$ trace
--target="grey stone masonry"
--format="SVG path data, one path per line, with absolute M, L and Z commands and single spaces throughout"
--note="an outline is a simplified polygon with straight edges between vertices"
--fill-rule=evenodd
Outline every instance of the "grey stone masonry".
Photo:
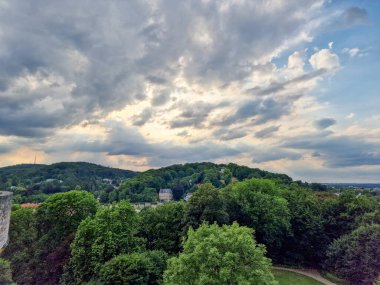
M 8 236 L 10 217 L 11 210 L 12 192 L 0 191 L 0 249 L 6 246 L 8 241 Z

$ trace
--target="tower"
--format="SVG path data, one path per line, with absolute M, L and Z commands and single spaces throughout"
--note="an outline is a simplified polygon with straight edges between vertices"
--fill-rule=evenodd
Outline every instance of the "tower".
M 10 219 L 11 207 L 12 196 L 12 192 L 0 191 L 0 250 L 6 246 L 8 242 L 8 235 Z

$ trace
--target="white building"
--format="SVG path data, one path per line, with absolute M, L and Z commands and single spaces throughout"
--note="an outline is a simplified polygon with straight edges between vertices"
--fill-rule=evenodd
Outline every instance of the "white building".
M 159 194 L 159 201 L 167 202 L 173 200 L 173 196 L 172 191 L 171 189 L 160 189 Z

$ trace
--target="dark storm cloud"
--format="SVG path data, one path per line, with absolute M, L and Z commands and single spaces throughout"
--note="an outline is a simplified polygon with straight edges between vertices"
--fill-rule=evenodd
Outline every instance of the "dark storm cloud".
M 159 77 L 151 75 L 149 76 L 147 76 L 146 79 L 150 82 L 156 84 L 162 85 L 166 83 L 167 82 L 166 79 Z
M 129 39 L 125 34 L 120 37 L 115 37 L 110 25 L 115 24 L 120 29 L 127 26 L 128 22 L 125 18 L 121 18 L 122 12 L 117 10 L 111 5 L 105 5 L 100 2 L 91 6 L 90 10 L 84 5 L 67 2 L 54 3 L 47 1 L 37 1 L 32 4 L 21 1 L 11 1 L 2 6 L 0 13 L 1 40 L 3 51 L 0 56 L 2 91 L 0 95 L 2 109 L 11 109 L 14 114 L 5 121 L 0 119 L 0 133 L 22 136 L 43 136 L 57 128 L 80 122 L 84 118 L 100 116 L 113 110 L 122 108 L 126 103 L 134 100 L 134 96 L 141 90 L 142 83 L 138 76 L 130 71 L 133 67 L 133 61 L 123 54 L 124 42 Z M 29 78 L 43 73 L 46 79 L 50 74 L 50 87 L 37 87 L 37 92 L 25 87 L 19 88 L 16 81 L 20 78 Z M 146 8 L 131 4 L 134 9 L 135 16 L 130 19 L 130 23 L 145 15 Z M 60 108 L 59 112 L 52 111 L 55 107 L 41 102 L 54 101 Z M 56 86 L 73 86 L 61 92 L 56 90 Z M 9 102 L 8 98 L 18 98 L 20 102 Z M 114 16 L 122 21 L 112 23 Z M 26 94 L 28 98 L 23 102 L 22 94 Z M 124 3 L 122 10 L 129 8 Z M 129 56 L 134 57 L 132 51 Z
M 351 7 L 344 11 L 342 15 L 346 24 L 349 25 L 353 25 L 359 23 L 365 23 L 368 19 L 368 15 L 367 11 L 363 8 L 357 7 Z
M 182 128 L 192 126 L 199 126 L 200 123 L 198 119 L 193 118 L 191 119 L 184 119 L 174 120 L 170 122 L 170 127 L 173 128 Z
M 336 120 L 332 118 L 324 118 L 319 120 L 318 120 L 314 122 L 314 124 L 317 128 L 322 130 L 327 128 L 335 124 L 336 124 Z
M 280 148 L 275 148 L 277 149 L 265 149 L 257 150 L 255 151 L 253 157 L 252 162 L 257 163 L 267 162 L 272 161 L 283 159 L 294 160 L 299 160 L 302 156 L 302 155 L 296 152 L 292 151 L 284 150 Z
M 135 128 L 126 127 L 120 123 L 116 122 L 108 123 L 108 132 L 105 140 L 91 141 L 87 141 L 86 138 L 77 139 L 76 142 L 64 143 L 60 145 L 55 145 L 54 148 L 47 149 L 48 152 L 64 151 L 68 150 L 72 151 L 91 152 L 104 152 L 110 155 L 128 155 L 142 157 L 146 157 L 156 163 L 172 160 L 181 161 L 199 161 L 212 160 L 229 156 L 235 156 L 241 154 L 243 150 L 225 145 L 219 144 L 215 144 L 210 142 L 191 145 L 180 145 L 169 142 L 157 143 L 148 142 Z
M 369 19 L 368 17 L 368 13 L 364 8 L 356 7 L 349 7 L 341 13 L 339 14 L 337 18 L 330 23 L 328 23 L 328 27 L 326 28 L 333 29 L 344 29 L 349 28 L 355 25 L 358 25 L 367 23 Z
M 237 110 L 232 114 L 225 117 L 220 121 L 215 123 L 224 126 L 228 126 L 237 123 L 244 122 L 250 119 L 252 124 L 257 125 L 263 124 L 271 121 L 276 120 L 289 113 L 291 109 L 291 104 L 294 99 L 290 98 L 279 100 L 272 98 L 266 98 L 268 99 L 249 101 L 245 102 L 239 106 Z
M 177 132 L 177 136 L 184 137 L 188 137 L 189 136 L 189 132 L 185 130 L 183 131 L 182 131 L 178 133 Z
M 235 129 L 230 129 L 222 128 L 213 132 L 214 137 L 223 141 L 233 140 L 236 139 L 244 137 L 247 135 L 247 132 L 243 130 Z
M 43 137 L 51 134 L 51 130 L 56 127 L 61 125 L 62 123 L 69 124 L 71 120 L 69 116 L 64 112 L 60 111 L 56 112 L 47 112 L 38 108 L 25 110 L 17 108 L 8 108 L 8 106 L 0 105 L 0 135 L 14 135 L 22 137 Z M 26 105 L 24 109 L 28 109 Z
M 284 82 L 274 82 L 269 85 L 269 87 L 263 88 L 256 87 L 247 90 L 246 93 L 259 96 L 263 96 L 263 98 L 240 103 L 237 107 L 235 112 L 224 117 L 220 120 L 212 123 L 216 125 L 228 126 L 232 124 L 241 123 L 250 120 L 250 124 L 257 125 L 280 119 L 281 117 L 290 113 L 295 102 L 304 95 L 304 91 L 300 89 L 298 94 L 291 94 L 285 97 L 279 97 L 275 94 L 288 88 L 292 88 L 295 84 L 303 83 L 316 78 L 325 74 L 328 71 L 324 69 L 320 69 L 315 71 L 305 74 Z M 258 137 L 262 136 L 261 135 L 260 131 L 257 136 Z M 262 134 L 265 135 L 265 130 Z
M 153 114 L 151 109 L 150 108 L 146 108 L 139 114 L 132 117 L 133 125 L 137 126 L 141 126 L 148 122 L 151 119 L 152 115 Z
M 321 154 L 317 152 L 313 152 L 312 155 L 312 157 L 320 157 L 321 155 Z
M 14 145 L 6 144 L 1 144 L 0 142 L 0 154 L 9 152 L 9 151 L 13 150 L 15 146 Z
M 272 126 L 263 129 L 255 133 L 255 137 L 260 138 L 266 138 L 271 137 L 274 133 L 278 131 L 280 126 Z
M 283 36 L 286 34 L 292 37 L 299 33 L 301 28 L 306 21 L 295 15 L 295 11 L 306 11 L 308 6 L 310 9 L 310 1 L 287 1 L 278 5 L 275 13 L 278 15 L 287 15 L 287 17 L 273 17 L 273 10 L 269 12 L 267 3 L 252 1 L 230 2 L 223 5 L 226 10 L 221 9 L 219 1 L 208 1 L 206 5 L 194 5 L 199 12 L 194 23 L 205 21 L 207 30 L 211 35 L 211 41 L 203 45 L 193 40 L 193 46 L 190 52 L 194 59 L 191 65 L 185 70 L 187 76 L 191 77 L 195 74 L 199 81 L 210 82 L 222 79 L 223 84 L 236 80 L 240 80 L 249 74 L 252 70 L 254 66 L 252 59 L 262 58 L 271 54 L 274 46 L 281 46 L 287 39 Z M 197 26 L 190 30 L 194 33 L 193 37 L 197 38 Z M 245 57 L 249 53 L 251 57 Z M 214 12 L 221 11 L 220 14 Z
M 146 84 L 172 86 L 177 75 L 181 74 L 187 81 L 202 84 L 241 82 L 251 72 L 254 61 L 268 61 L 274 53 L 285 47 L 290 40 L 298 37 L 313 16 L 317 5 L 312 8 L 309 1 L 287 1 L 276 6 L 275 13 L 263 3 L 252 1 L 221 3 L 217 1 L 183 1 L 162 1 L 152 5 L 151 1 L 64 1 L 58 2 L 38 0 L 32 2 L 14 0 L 1 2 L 0 17 L 1 42 L 0 65 L 0 113 L 5 114 L 4 110 L 12 110 L 16 115 L 0 121 L 0 133 L 19 136 L 49 136 L 56 130 L 88 120 L 101 119 L 109 113 L 146 98 Z M 19 87 L 21 79 L 28 79 L 30 87 Z M 45 78 L 33 83 L 30 78 L 39 74 Z M 165 98 L 154 99 L 153 104 L 163 104 Z M 44 79 L 49 81 L 45 87 L 39 86 Z M 182 58 L 186 59 L 186 64 L 180 63 Z M 311 17 L 299 17 L 300 13 Z M 184 121 L 178 125 L 190 124 Z M 195 118 L 192 124 L 199 123 Z
M 345 167 L 369 165 L 380 165 L 380 144 L 366 141 L 362 138 L 351 137 L 347 136 L 334 136 L 318 137 L 314 136 L 309 138 L 306 137 L 289 139 L 287 143 L 283 144 L 283 147 L 294 149 L 312 150 L 314 156 L 316 155 L 325 161 L 326 165 L 330 167 Z
M 179 114 L 178 118 L 170 122 L 170 128 L 194 127 L 198 128 L 202 128 L 206 127 L 207 120 L 210 114 L 213 110 L 227 106 L 227 103 L 223 102 L 222 103 L 212 104 L 201 101 L 198 101 L 193 103 L 181 101 L 177 103 L 171 108 L 180 110 L 180 114 Z
M 170 99 L 170 94 L 167 92 L 162 92 L 162 93 L 154 95 L 151 101 L 152 106 L 160 106 L 166 104 Z
M 332 171 L 330 169 L 314 167 L 311 165 L 306 165 L 303 167 L 292 170 L 296 172 L 298 177 L 292 177 L 298 179 L 302 177 L 308 177 L 308 182 L 321 182 L 319 183 L 329 182 L 344 181 L 352 183 L 352 182 L 363 183 L 378 183 L 379 172 L 379 168 L 375 167 L 351 168 L 337 168 Z
M 255 87 L 247 90 L 247 93 L 262 96 L 273 94 L 284 90 L 288 87 L 290 87 L 295 84 L 308 81 L 323 75 L 327 72 L 327 70 L 322 68 L 323 69 L 316 70 L 302 75 L 287 81 L 283 82 L 275 82 L 271 83 L 268 87 L 264 88 Z

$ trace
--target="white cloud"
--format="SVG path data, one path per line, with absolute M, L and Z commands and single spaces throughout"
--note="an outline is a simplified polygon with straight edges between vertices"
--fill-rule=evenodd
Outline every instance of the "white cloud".
M 58 129 L 78 124 L 84 120 L 101 119 L 112 113 L 150 98 L 153 105 L 160 108 L 167 104 L 173 93 L 186 94 L 185 100 L 194 100 L 213 89 L 220 95 L 226 91 L 219 86 L 234 84 L 239 92 L 247 79 L 251 77 L 257 66 L 268 64 L 283 52 L 311 40 L 317 27 L 309 23 L 319 18 L 324 0 L 313 1 L 311 6 L 309 0 L 276 1 L 272 6 L 266 2 L 246 1 L 191 1 L 191 5 L 186 1 L 119 1 L 108 3 L 98 0 L 91 1 L 91 10 L 84 2 L 56 3 L 40 0 L 32 6 L 22 1 L 6 1 L 5 8 L 0 10 L 1 40 L 0 64 L 0 94 L 4 100 L 0 106 L 0 134 L 23 136 L 44 136 L 54 134 Z M 31 78 L 39 74 L 44 78 L 60 78 L 60 83 L 43 86 L 30 84 L 35 90 L 15 90 L 15 82 L 26 75 Z M 50 106 L 58 107 L 61 113 L 51 111 Z M 24 95 L 29 102 L 14 99 Z M 162 94 L 163 86 L 167 89 L 168 93 Z M 38 112 L 38 121 L 34 116 Z
M 347 54 L 352 58 L 353 58 L 360 55 L 361 50 L 358 48 L 345 48 L 341 51 L 346 54 Z
M 91 1 L 91 9 L 84 2 L 55 2 L 39 0 L 31 6 L 24 1 L 12 0 L 0 10 L 0 65 L 0 134 L 6 138 L 7 147 L 0 147 L 1 162 L 9 150 L 24 146 L 34 157 L 34 147 L 49 156 L 49 162 L 68 157 L 87 159 L 91 156 L 116 161 L 116 157 L 141 163 L 146 167 L 183 161 L 240 159 L 239 155 L 244 153 L 241 163 L 260 163 L 260 168 L 272 163 L 278 167 L 308 159 L 307 150 L 283 150 L 280 145 L 292 136 L 297 137 L 314 129 L 311 122 L 321 118 L 329 118 L 336 115 L 318 113 L 326 107 L 318 95 L 326 89 L 323 79 L 329 71 L 333 74 L 340 67 L 339 58 L 332 50 L 334 43 L 330 42 L 327 49 L 314 48 L 313 39 L 320 36 L 324 22 L 331 26 L 330 13 L 324 7 L 324 1 L 297 0 L 279 1 L 162 1 L 138 0 L 107 2 L 96 0 Z M 342 25 L 349 26 L 366 17 L 365 10 L 349 9 Z M 354 48 L 343 52 L 353 56 L 361 56 Z M 308 59 L 313 71 L 307 62 L 306 47 L 314 54 Z M 123 123 L 124 129 L 111 124 L 113 120 Z M 339 132 L 340 125 L 334 125 L 333 132 Z
M 305 64 L 303 58 L 303 53 L 297 51 L 295 52 L 289 56 L 288 61 L 288 69 L 291 70 L 293 75 L 300 75 L 304 72 L 304 68 L 303 70 Z
M 335 70 L 339 68 L 340 66 L 339 59 L 338 55 L 332 52 L 328 49 L 323 49 L 315 53 L 310 57 L 309 61 L 312 66 L 315 70 L 319 70 L 323 69 L 330 70 Z

